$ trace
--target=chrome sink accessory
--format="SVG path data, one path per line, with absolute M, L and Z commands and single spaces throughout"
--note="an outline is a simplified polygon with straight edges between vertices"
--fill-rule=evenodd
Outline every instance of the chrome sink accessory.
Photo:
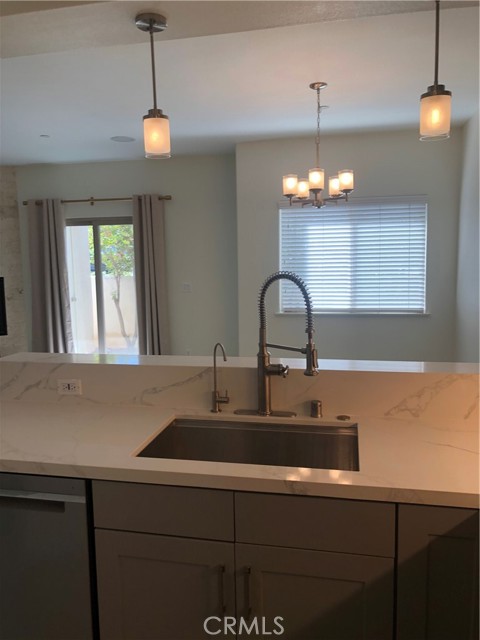
M 310 412 L 311 417 L 315 418 L 319 418 L 323 417 L 323 412 L 322 401 L 320 400 L 312 400 L 311 403 L 311 414 Z
M 217 375 L 216 354 L 217 348 L 220 347 L 222 351 L 223 355 L 223 360 L 227 361 L 225 349 L 222 343 L 218 342 L 214 345 L 213 358 L 214 384 L 214 389 L 212 393 L 212 407 L 211 412 L 217 413 L 221 411 L 220 404 L 225 404 L 229 403 L 230 399 L 228 395 L 228 391 L 226 389 L 223 397 L 217 389 Z
M 305 476 L 305 469 L 329 469 L 359 471 L 358 432 L 356 423 L 349 424 L 327 423 L 311 425 L 299 424 L 294 425 L 280 422 L 244 422 L 240 420 L 234 420 L 194 418 L 176 418 L 136 455 L 141 457 L 207 461 L 230 463 L 253 464 L 300 468 Z
M 305 284 L 302 279 L 293 272 L 279 271 L 268 277 L 263 284 L 259 296 L 259 316 L 260 320 L 259 337 L 259 350 L 257 356 L 258 400 L 258 411 L 238 410 L 234 413 L 246 415 L 257 414 L 265 416 L 283 416 L 288 417 L 297 415 L 293 412 L 286 412 L 272 411 L 271 404 L 271 391 L 270 376 L 275 375 L 286 377 L 290 368 L 281 364 L 270 364 L 270 355 L 266 347 L 298 352 L 306 355 L 306 367 L 304 375 L 309 376 L 317 375 L 317 353 L 313 339 L 314 332 L 312 306 L 311 300 Z M 304 348 L 298 348 L 282 345 L 267 342 L 266 331 L 266 321 L 265 298 L 266 293 L 271 284 L 280 279 L 287 279 L 297 285 L 301 292 L 305 302 L 307 343 Z

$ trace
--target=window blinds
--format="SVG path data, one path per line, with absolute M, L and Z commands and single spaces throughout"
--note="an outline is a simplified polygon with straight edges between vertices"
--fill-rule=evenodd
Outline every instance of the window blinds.
M 356 199 L 346 203 L 329 204 L 322 209 L 300 208 L 284 208 L 280 210 L 280 268 L 297 273 L 306 283 L 312 298 L 314 311 L 329 313 L 425 313 L 425 291 L 427 204 L 425 197 Z M 304 303 L 301 294 L 291 282 L 283 280 L 280 287 L 280 311 L 289 313 L 303 311 Z

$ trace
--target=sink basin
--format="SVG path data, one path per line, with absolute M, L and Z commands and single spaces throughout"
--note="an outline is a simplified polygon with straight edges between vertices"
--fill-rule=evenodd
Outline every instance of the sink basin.
M 171 423 L 136 455 L 140 457 L 161 458 L 235 463 L 359 471 L 359 464 L 357 424 L 339 425 L 335 424 L 307 425 L 295 425 L 279 423 L 228 421 L 191 418 L 176 418 Z

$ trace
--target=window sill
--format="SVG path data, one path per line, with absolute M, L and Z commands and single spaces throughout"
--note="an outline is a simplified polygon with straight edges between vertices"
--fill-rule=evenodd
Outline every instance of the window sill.
M 313 311 L 314 316 L 350 317 L 373 317 L 377 318 L 394 317 L 429 317 L 432 315 L 428 312 L 325 312 Z M 305 311 L 299 311 L 285 312 L 279 311 L 274 314 L 279 317 L 300 316 L 305 316 Z

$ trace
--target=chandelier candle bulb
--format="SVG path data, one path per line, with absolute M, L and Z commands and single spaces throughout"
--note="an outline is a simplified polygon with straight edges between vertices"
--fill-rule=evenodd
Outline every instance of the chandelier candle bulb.
M 338 176 L 333 176 L 329 178 L 329 197 L 333 197 L 336 198 L 340 196 L 341 195 L 340 191 L 340 187 L 339 180 Z
M 319 191 L 324 189 L 324 170 L 319 168 L 309 169 L 309 186 L 310 190 L 315 191 L 315 190 Z
M 338 172 L 338 177 L 339 181 L 340 189 L 343 193 L 349 193 L 353 190 L 354 186 L 354 175 L 352 170 L 343 170 Z
M 302 179 L 298 181 L 298 193 L 297 197 L 300 198 L 308 198 L 309 196 L 310 190 L 309 181 L 306 179 Z
M 298 191 L 298 176 L 295 174 L 290 174 L 283 176 L 283 195 L 289 197 L 297 195 Z

